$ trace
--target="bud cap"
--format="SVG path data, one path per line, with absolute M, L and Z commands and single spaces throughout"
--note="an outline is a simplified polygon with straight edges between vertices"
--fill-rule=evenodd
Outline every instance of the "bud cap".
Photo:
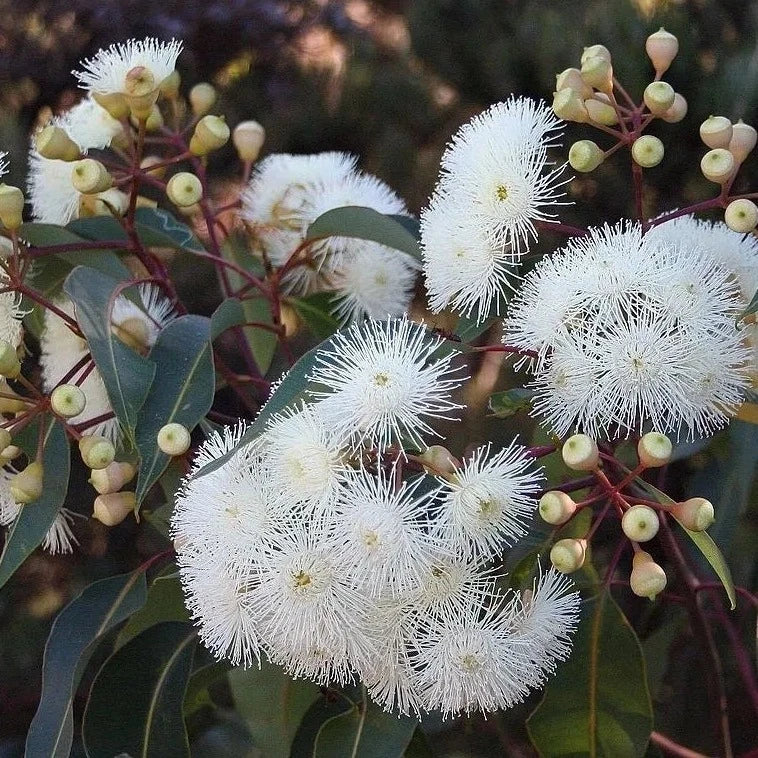
M 666 574 L 662 567 L 655 562 L 650 554 L 640 550 L 634 554 L 632 571 L 630 577 L 630 586 L 634 594 L 654 600 L 657 595 L 665 589 L 667 582 Z
M 701 160 L 701 170 L 706 179 L 718 184 L 723 184 L 729 180 L 733 173 L 736 166 L 735 160 L 731 152 L 723 148 L 717 148 L 709 151 L 705 154 Z
M 661 115 L 661 118 L 668 123 L 677 123 L 684 119 L 687 113 L 688 107 L 686 99 L 679 93 L 675 93 L 674 101 L 670 108 L 665 113 Z
M 586 540 L 580 539 L 567 538 L 562 539 L 555 543 L 550 553 L 550 560 L 557 570 L 566 574 L 572 573 L 583 566 L 586 556 Z
M 201 82 L 192 87 L 189 93 L 189 98 L 192 109 L 195 116 L 203 116 L 209 111 L 216 101 L 217 96 L 215 88 L 210 84 L 205 82 Z
M 678 52 L 679 45 L 677 37 L 661 27 L 660 30 L 648 36 L 645 47 L 648 55 L 658 75 L 661 75 L 667 71 Z
M 660 522 L 657 513 L 647 505 L 640 504 L 633 506 L 626 511 L 622 518 L 622 529 L 627 537 L 634 542 L 645 542 L 655 537 L 658 532 L 660 526 Z
M 64 418 L 73 418 L 83 412 L 86 406 L 86 398 L 84 393 L 79 387 L 69 384 L 62 384 L 55 388 L 52 392 L 50 396 L 51 407 L 54 413 Z
M 167 185 L 167 194 L 172 203 L 180 207 L 186 207 L 191 206 L 197 203 L 201 200 L 203 194 L 202 185 L 198 177 L 191 173 L 187 172 L 179 172 L 171 177 Z
M 122 522 L 129 514 L 134 512 L 136 505 L 136 497 L 134 492 L 115 492 L 97 496 L 94 502 L 93 517 L 109 527 L 114 526 Z
M 652 135 L 643 135 L 634 141 L 631 151 L 634 161 L 643 168 L 651 168 L 659 164 L 662 160 L 664 156 L 664 146 L 660 139 Z
M 657 81 L 649 84 L 644 90 L 643 99 L 650 112 L 658 116 L 665 114 L 674 103 L 675 97 L 674 89 L 668 83 L 661 81 Z
M 572 498 L 566 493 L 557 490 L 545 493 L 539 500 L 538 508 L 540 515 L 545 522 L 554 525 L 561 525 L 567 522 L 573 515 L 576 511 L 576 504 Z
M 584 101 L 584 105 L 587 111 L 588 117 L 593 122 L 607 126 L 612 126 L 618 123 L 618 118 L 615 110 L 609 102 L 602 102 L 596 98 L 591 98 Z
M 692 531 L 704 531 L 710 527 L 715 521 L 715 513 L 713 505 L 709 500 L 699 497 L 695 497 L 687 500 L 672 507 L 672 513 L 683 526 Z
M 103 469 L 113 462 L 115 455 L 115 449 L 112 443 L 107 439 L 99 435 L 88 435 L 81 438 L 79 442 L 80 453 L 83 461 L 90 469 Z
M 569 438 L 564 444 L 561 451 L 562 456 L 565 463 L 570 469 L 581 471 L 589 471 L 597 468 L 599 460 L 599 453 L 597 445 L 590 437 L 584 434 L 576 434 Z
M 175 422 L 164 425 L 159 431 L 157 437 L 158 448 L 167 455 L 174 456 L 183 455 L 189 448 L 191 441 L 191 437 L 187 428 L 181 424 Z
M 124 486 L 133 479 L 136 472 L 135 468 L 131 463 L 114 461 L 103 469 L 97 469 L 92 471 L 89 481 L 99 494 L 108 494 L 117 492 Z
M 742 198 L 730 202 L 725 211 L 725 222 L 730 229 L 743 234 L 751 232 L 758 224 L 758 206 L 752 201 L 746 198 Z
M 753 149 L 758 141 L 758 133 L 756 129 L 740 120 L 732 128 L 732 136 L 729 143 L 728 148 L 735 158 L 738 163 L 742 163 Z
M 657 432 L 647 432 L 639 441 L 637 447 L 639 460 L 642 465 L 648 468 L 653 468 L 662 466 L 669 462 L 671 458 L 673 447 L 671 440 L 665 435 Z
M 572 145 L 569 151 L 569 163 L 574 170 L 584 173 L 594 171 L 603 161 L 605 156 L 603 150 L 594 142 L 590 140 L 579 140 Z
M 2 183 L 0 186 L 0 222 L 9 230 L 14 231 L 18 229 L 23 222 L 24 194 L 18 187 Z
M 265 140 L 265 130 L 261 124 L 253 120 L 249 120 L 238 123 L 233 132 L 232 137 L 233 143 L 240 159 L 244 162 L 253 162 L 257 159 Z
M 27 465 L 27 467 L 12 478 L 10 482 L 10 493 L 16 502 L 22 504 L 27 504 L 37 499 L 41 496 L 43 489 L 43 467 L 41 463 L 37 461 L 33 461 Z
M 711 116 L 700 125 L 699 132 L 702 140 L 708 147 L 713 149 L 720 148 L 728 148 L 733 134 L 733 126 L 728 118 L 721 116 Z

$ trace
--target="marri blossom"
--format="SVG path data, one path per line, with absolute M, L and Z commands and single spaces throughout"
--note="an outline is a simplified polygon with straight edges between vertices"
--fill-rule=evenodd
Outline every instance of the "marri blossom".
M 559 436 L 578 429 L 594 437 L 624 435 L 649 428 L 689 436 L 706 434 L 722 426 L 740 403 L 747 383 L 746 370 L 748 355 L 736 323 L 741 301 L 734 277 L 694 240 L 665 239 L 655 234 L 643 235 L 639 224 L 623 223 L 591 230 L 586 237 L 572 240 L 559 252 L 541 261 L 526 278 L 523 287 L 511 303 L 503 340 L 509 344 L 538 353 L 536 359 L 529 361 L 536 396 L 532 407 Z

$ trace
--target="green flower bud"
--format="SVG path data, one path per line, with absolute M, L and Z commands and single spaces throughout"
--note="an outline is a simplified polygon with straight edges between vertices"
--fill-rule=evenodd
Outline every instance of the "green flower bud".
M 110 527 L 115 526 L 122 522 L 129 514 L 134 512 L 136 507 L 136 497 L 134 492 L 115 492 L 97 496 L 94 502 L 93 517 L 105 525 Z
M 585 173 L 595 170 L 603 161 L 605 156 L 603 152 L 596 143 L 590 140 L 581 140 L 574 143 L 569 150 L 569 163 L 574 170 Z
M 670 461 L 673 449 L 672 441 L 665 435 L 655 432 L 649 432 L 642 436 L 638 443 L 637 448 L 639 460 L 642 465 L 648 468 L 653 468 L 662 466 L 666 464 Z
M 557 490 L 547 492 L 540 497 L 538 508 L 540 515 L 545 522 L 554 525 L 561 525 L 565 523 L 573 516 L 576 511 L 576 504 L 572 498 L 566 493 Z
M 751 126 L 739 120 L 732 128 L 732 136 L 729 143 L 728 148 L 738 163 L 742 163 L 755 146 L 758 139 L 758 132 Z
M 566 121 L 571 121 L 581 123 L 586 122 L 588 118 L 587 110 L 582 100 L 574 90 L 568 89 L 564 89 L 554 93 L 554 98 L 552 108 L 555 114 L 560 118 Z
M 136 472 L 135 467 L 131 464 L 127 462 L 122 462 L 114 461 L 104 468 L 92 470 L 89 481 L 99 494 L 109 494 L 117 492 L 132 480 Z
M 688 107 L 686 99 L 679 93 L 675 93 L 673 105 L 660 117 L 668 123 L 677 123 L 684 119 L 687 113 Z
M 23 470 L 14 476 L 10 482 L 10 492 L 15 501 L 20 504 L 27 504 L 38 499 L 41 495 L 43 490 L 43 467 L 40 462 L 34 461 Z
M 194 155 L 203 156 L 225 145 L 230 136 L 230 130 L 223 117 L 211 115 L 205 115 L 197 124 L 189 145 L 190 150 Z
M 162 81 L 159 88 L 160 94 L 170 100 L 176 99 L 179 95 L 181 80 L 180 74 L 176 69 Z
M 216 89 L 210 84 L 205 82 L 201 82 L 192 87 L 189 93 L 189 99 L 193 112 L 195 116 L 202 116 L 210 111 L 216 101 L 217 96 Z
M 660 522 L 657 513 L 653 509 L 646 505 L 639 504 L 633 506 L 626 511 L 622 518 L 622 530 L 627 537 L 635 542 L 646 542 L 653 538 L 657 533 L 660 526 Z
M 655 562 L 650 554 L 641 550 L 635 553 L 633 560 L 633 567 L 630 577 L 630 586 L 634 594 L 654 600 L 657 595 L 665 589 L 667 582 L 666 574 L 662 567 Z
M 581 471 L 590 471 L 598 468 L 599 458 L 599 451 L 596 443 L 588 436 L 584 434 L 576 434 L 569 438 L 564 444 L 561 451 L 562 456 L 565 463 L 570 469 Z
M 583 101 L 588 114 L 589 119 L 593 122 L 607 126 L 612 126 L 618 123 L 618 118 L 615 110 L 609 102 L 602 102 L 598 99 L 593 98 Z
M 203 195 L 202 185 L 197 176 L 188 172 L 179 172 L 171 177 L 167 185 L 167 196 L 174 204 L 181 208 L 191 206 L 199 202 Z
M 20 227 L 23 222 L 23 218 L 24 196 L 21 190 L 17 187 L 2 183 L 0 186 L 0 221 L 8 230 L 15 231 Z
M 563 573 L 568 574 L 572 573 L 581 568 L 584 563 L 586 556 L 586 550 L 587 542 L 583 539 L 578 539 L 566 538 L 555 543 L 550 553 L 550 560 L 557 570 Z
M 34 138 L 36 150 L 44 158 L 68 161 L 78 160 L 80 156 L 80 151 L 79 147 L 68 135 L 62 128 L 52 125 L 48 125 L 37 132 Z
M 158 446 L 162 452 L 173 457 L 183 455 L 189 448 L 191 441 L 191 437 L 189 432 L 186 427 L 181 424 L 173 422 L 165 425 L 159 431 L 157 437 Z
M 0 426 L 0 452 L 6 449 L 11 446 L 11 440 L 12 440 L 10 432 L 6 429 Z
M 607 47 L 601 44 L 596 44 L 584 48 L 581 58 L 580 63 L 584 64 L 588 59 L 597 57 L 611 63 L 611 54 Z
M 124 120 L 129 114 L 129 105 L 126 99 L 122 93 L 98 93 L 92 92 L 93 99 L 111 115 L 115 120 Z
M 128 205 L 128 196 L 115 187 L 94 195 L 86 195 L 82 194 L 80 198 L 79 211 L 80 217 L 113 216 L 111 215 L 123 216 L 126 212 Z
M 710 527 L 715 521 L 715 512 L 712 503 L 706 499 L 699 497 L 695 497 L 687 500 L 672 507 L 671 511 L 683 526 L 692 531 L 704 531 Z
M 159 82 L 156 82 L 154 75 L 148 67 L 138 65 L 129 70 L 126 75 L 124 85 L 124 92 L 132 117 L 142 120 L 148 119 L 159 96 Z
M 753 201 L 743 198 L 731 202 L 727 207 L 725 213 L 725 222 L 730 229 L 743 234 L 751 232 L 758 224 L 758 207 Z
M 701 138 L 705 145 L 712 149 L 721 148 L 728 148 L 733 134 L 733 126 L 728 118 L 721 116 L 711 116 L 700 125 L 699 131 Z
M 662 161 L 664 154 L 664 146 L 660 139 L 651 135 L 643 135 L 634 141 L 631 151 L 634 161 L 643 168 L 651 168 L 657 165 Z
M 568 68 L 556 76 L 556 91 L 561 91 L 565 89 L 570 89 L 575 91 L 581 100 L 592 97 L 593 92 L 591 87 L 589 87 L 582 77 L 581 72 L 576 68 Z
M 8 342 L 4 340 L 0 340 L 0 376 L 8 378 L 15 378 L 19 375 L 21 367 L 16 348 Z
M 241 161 L 252 163 L 257 159 L 265 139 L 265 131 L 262 125 L 253 120 L 249 120 L 238 123 L 233 132 L 232 138 L 234 146 Z
M 661 81 L 656 81 L 649 84 L 644 90 L 643 99 L 645 104 L 653 115 L 661 116 L 667 112 L 674 103 L 675 97 L 674 89 L 668 83 Z
M 678 52 L 679 45 L 676 36 L 668 32 L 661 26 L 660 30 L 648 36 L 645 47 L 648 55 L 654 67 L 656 72 L 659 76 L 667 71 Z
M 64 418 L 72 418 L 82 413 L 86 405 L 86 397 L 80 388 L 74 385 L 68 384 L 63 384 L 55 388 L 52 392 L 50 396 L 51 407 L 54 413 Z
M 86 194 L 97 194 L 108 190 L 112 185 L 112 178 L 108 171 L 102 163 L 96 160 L 90 158 L 86 158 L 75 163 L 72 172 L 72 183 L 74 187 L 78 192 Z
M 420 457 L 421 461 L 429 464 L 431 468 L 424 467 L 426 474 L 436 475 L 453 474 L 460 466 L 460 462 L 452 455 L 448 449 L 440 445 L 432 445 L 426 449 Z
M 103 469 L 112 463 L 115 457 L 115 449 L 112 443 L 105 438 L 99 435 L 90 435 L 81 437 L 79 444 L 79 448 L 82 459 L 86 466 L 92 469 Z
M 706 179 L 718 184 L 723 184 L 729 180 L 733 173 L 736 167 L 736 163 L 732 153 L 722 147 L 708 151 L 701 160 L 701 171 Z
M 613 69 L 610 61 L 598 56 L 587 57 L 583 62 L 581 70 L 582 77 L 586 84 L 609 95 L 612 90 Z

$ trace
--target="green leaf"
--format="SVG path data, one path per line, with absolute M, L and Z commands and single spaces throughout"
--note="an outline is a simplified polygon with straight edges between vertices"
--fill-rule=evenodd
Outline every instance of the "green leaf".
M 182 707 L 190 674 L 197 637 L 193 627 L 185 623 L 170 621 L 150 627 L 114 653 L 103 665 L 93 682 L 83 719 L 82 733 L 85 750 L 90 758 L 127 754 L 135 758 L 189 758 L 189 747 Z
M 249 345 L 259 371 L 264 375 L 268 372 L 276 352 L 278 339 L 276 334 L 272 331 L 251 326 L 241 328 Z M 256 322 L 273 325 L 269 301 L 262 297 L 255 296 L 245 299 L 242 303 L 245 322 Z
M 736 607 L 736 593 L 730 569 L 724 557 L 719 548 L 707 532 L 701 532 L 691 531 L 680 522 L 673 513 L 670 513 L 700 551 L 719 578 L 724 588 L 730 602 L 730 606 L 733 611 Z M 649 483 L 638 477 L 635 482 L 651 495 L 662 505 L 668 508 L 676 504 L 669 496 Z
M 114 335 L 111 326 L 111 315 L 114 297 L 120 282 L 95 270 L 79 265 L 67 277 L 64 289 L 76 306 L 78 323 L 88 342 L 93 359 L 103 379 L 111 406 L 128 440 L 134 440 L 138 412 L 145 401 L 156 370 L 154 363 L 129 348 Z
M 31 724 L 26 743 L 26 756 L 49 756 L 53 758 L 68 758 L 73 740 L 73 698 L 89 659 L 102 636 L 141 607 L 146 597 L 145 571 L 139 570 L 101 580 L 88 586 L 62 610 L 53 623 L 45 648 L 42 672 L 42 692 L 39 706 Z
M 235 298 L 226 298 L 215 310 L 211 317 L 211 339 L 214 340 L 228 329 L 243 324 L 247 320 L 244 311 L 243 306 L 241 301 Z
M 136 490 L 137 502 L 140 503 L 149 490 L 162 474 L 171 459 L 159 449 L 157 442 L 158 431 L 166 424 L 174 422 L 182 424 L 191 431 L 212 406 L 215 389 L 215 378 L 210 339 L 211 319 L 195 315 L 185 315 L 169 323 L 160 333 L 149 355 L 150 361 L 155 365 L 155 378 L 139 413 L 136 429 L 136 442 L 141 457 Z
M 756 292 L 748 305 L 743 312 L 739 315 L 738 320 L 744 320 L 748 315 L 755 314 L 758 310 L 758 290 Z
M 455 335 L 464 343 L 470 343 L 493 326 L 500 319 L 496 318 L 488 318 L 481 322 L 477 322 L 475 319 L 464 316 L 460 316 L 455 329 Z
M 339 329 L 339 321 L 331 314 L 331 306 L 334 294 L 327 292 L 323 292 L 300 298 L 289 298 L 288 300 L 303 322 L 319 340 L 327 339 Z
M 507 418 L 516 414 L 521 411 L 527 410 L 531 407 L 531 403 L 534 393 L 532 390 L 524 388 L 513 388 L 511 389 L 494 393 L 489 397 L 489 407 L 495 417 L 500 418 Z
M 387 712 L 369 700 L 323 722 L 317 735 L 313 751 L 313 758 L 401 758 L 412 739 L 418 723 L 416 719 Z
M 0 586 L 1 588 L 29 555 L 41 544 L 64 503 L 68 487 L 70 468 L 70 449 L 63 424 L 56 420 L 48 420 L 44 438 L 43 459 L 43 492 L 39 499 L 24 506 L 8 532 L 0 558 Z M 28 433 L 18 435 L 14 441 L 23 448 L 31 460 L 36 452 L 38 423 L 28 428 Z
M 154 580 L 148 592 L 146 601 L 142 607 L 130 617 L 128 621 L 121 630 L 116 641 L 116 648 L 122 647 L 148 628 L 162 622 L 171 621 L 189 622 L 189 615 L 184 603 L 184 597 L 179 577 L 174 573 L 177 567 L 173 564 L 169 564 Z
M 256 746 L 266 758 L 288 758 L 293 738 L 306 711 L 320 697 L 320 689 L 314 684 L 306 680 L 292 680 L 282 669 L 264 661 L 260 670 L 254 667 L 246 670 L 238 668 L 230 672 L 229 681 L 237 710 L 244 719 Z
M 395 216 L 382 214 L 371 208 L 356 206 L 348 206 L 330 210 L 318 217 L 307 229 L 306 239 L 313 240 L 335 236 L 358 238 L 373 241 L 408 254 L 417 260 L 421 260 L 421 251 L 417 238 L 404 223 L 400 223 Z
M 192 674 L 188 683 L 183 706 L 183 710 L 185 719 L 204 706 L 213 704 L 208 691 L 209 686 L 226 674 L 231 670 L 231 664 L 225 660 L 213 662 L 195 669 Z
M 636 634 L 610 595 L 605 592 L 586 602 L 569 660 L 559 666 L 556 676 L 549 681 L 542 700 L 526 723 L 530 736 L 542 758 L 633 758 L 644 755 L 653 726 L 653 712 L 646 679 L 644 659 Z

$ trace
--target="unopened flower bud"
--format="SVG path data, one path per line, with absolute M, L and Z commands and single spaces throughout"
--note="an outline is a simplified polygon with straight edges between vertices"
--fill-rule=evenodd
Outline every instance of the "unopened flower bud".
M 649 553 L 641 550 L 636 552 L 633 558 L 633 567 L 630 576 L 630 586 L 634 594 L 654 600 L 657 595 L 665 589 L 667 582 L 667 578 L 665 572 L 661 566 L 657 564 Z
M 81 437 L 79 444 L 79 448 L 82 459 L 86 466 L 92 469 L 103 469 L 112 463 L 115 457 L 115 449 L 112 443 L 107 439 L 99 435 L 90 435 Z
M 570 166 L 575 170 L 584 173 L 593 171 L 603 162 L 605 155 L 601 148 L 594 142 L 590 140 L 581 140 L 576 142 L 570 147 L 568 159 Z
M 730 229 L 743 234 L 751 232 L 758 224 L 758 206 L 752 201 L 746 198 L 731 201 L 725 210 L 725 222 Z
M 182 455 L 189 449 L 191 441 L 190 433 L 184 425 L 175 422 L 164 425 L 159 431 L 157 437 L 157 442 L 158 446 L 162 452 L 173 457 Z
M 721 116 L 716 116 L 710 115 L 700 126 L 699 130 L 700 136 L 705 145 L 712 149 L 721 148 L 728 148 L 733 134 L 733 126 L 731 122 L 728 118 Z
M 158 168 L 153 168 L 159 164 L 163 164 L 163 159 L 156 155 L 148 155 L 143 158 L 140 165 L 140 168 L 145 171 L 150 172 L 150 175 L 155 177 L 160 178 L 165 174 L 166 169 L 166 165 L 159 165 Z
M 740 120 L 732 128 L 732 136 L 729 143 L 728 148 L 738 163 L 742 163 L 755 146 L 758 139 L 758 133 L 756 129 Z
M 265 140 L 265 131 L 262 125 L 253 120 L 239 122 L 233 131 L 232 138 L 235 148 L 241 161 L 253 163 L 258 157 L 261 149 Z
M 0 451 L 4 450 L 11 445 L 11 433 L 6 429 L 0 426 Z
M 217 96 L 216 89 L 210 84 L 205 82 L 201 82 L 192 87 L 189 93 L 189 99 L 193 112 L 197 116 L 202 116 L 207 113 L 213 106 L 216 101 Z
M 14 445 L 9 445 L 0 451 L 0 456 L 8 461 L 13 460 L 21 455 L 23 451 L 18 446 Z
M 118 92 L 106 93 L 102 93 L 92 92 L 93 99 L 111 115 L 114 119 L 119 120 L 125 119 L 129 114 L 129 104 L 123 94 Z
M 539 501 L 538 508 L 540 515 L 545 522 L 554 525 L 561 525 L 565 523 L 573 516 L 576 511 L 576 504 L 572 498 L 567 493 L 557 490 L 544 493 Z
M 181 208 L 191 206 L 197 203 L 201 200 L 203 194 L 202 185 L 197 176 L 188 172 L 180 172 L 171 177 L 167 185 L 167 194 L 169 199 L 176 205 Z
M 78 192 L 86 194 L 97 194 L 105 191 L 112 186 L 112 178 L 108 171 L 102 163 L 96 160 L 90 158 L 86 158 L 75 163 L 72 172 L 72 183 L 74 187 Z
M 557 570 L 563 573 L 568 574 L 572 573 L 581 568 L 585 561 L 587 541 L 583 539 L 566 538 L 555 543 L 550 553 L 550 560 Z
M 26 504 L 38 499 L 41 495 L 43 490 L 43 467 L 40 462 L 35 461 L 28 464 L 26 468 L 14 476 L 10 482 L 10 492 L 13 498 L 17 503 Z
M 159 94 L 159 85 L 149 67 L 138 65 L 127 71 L 124 84 L 124 91 L 132 116 L 140 120 L 148 120 Z
M 72 161 L 77 160 L 80 156 L 80 151 L 79 147 L 60 126 L 48 125 L 37 132 L 34 139 L 37 152 L 44 158 L 68 161 Z
M 98 493 L 103 495 L 120 491 L 123 487 L 132 480 L 136 472 L 135 467 L 131 464 L 127 462 L 122 462 L 114 461 L 103 469 L 92 470 L 89 481 Z
M 211 115 L 206 115 L 200 120 L 196 126 L 189 145 L 190 150 L 194 155 L 203 156 L 223 146 L 229 140 L 230 134 L 230 130 L 223 117 Z
M 440 445 L 432 445 L 426 449 L 420 457 L 422 463 L 429 464 L 429 468 L 424 465 L 424 469 L 427 474 L 437 475 L 452 474 L 456 469 L 460 467 L 460 463 L 452 454 L 448 449 Z
M 722 148 L 719 148 L 708 151 L 701 160 L 701 171 L 706 179 L 718 184 L 722 184 L 728 181 L 732 175 L 736 166 L 735 160 L 733 156 L 728 150 Z
M 161 82 L 159 89 L 161 95 L 171 100 L 178 98 L 181 81 L 180 73 L 176 70 L 175 70 Z
M 590 86 L 605 93 L 610 93 L 612 89 L 613 68 L 610 62 L 604 58 L 596 56 L 586 58 L 582 64 L 581 72 L 583 80 Z
M 674 104 L 675 96 L 674 90 L 669 83 L 661 81 L 656 81 L 649 84 L 644 90 L 643 99 L 645 104 L 653 115 L 661 116 L 668 111 L 670 107 Z
M 150 340 L 150 334 L 148 326 L 144 318 L 133 316 L 123 320 L 118 324 L 113 324 L 111 328 L 114 335 L 125 344 L 140 354 L 148 353 Z
M 164 124 L 163 116 L 157 104 L 153 104 L 145 120 L 145 128 L 147 132 L 155 132 L 162 128 Z M 132 115 L 132 121 L 135 126 L 138 125 L 138 120 Z
M 102 494 L 95 498 L 93 512 L 93 517 L 105 525 L 110 527 L 115 526 L 122 522 L 130 513 L 134 512 L 136 505 L 136 497 L 134 492 L 117 492 L 106 494 Z
M 671 512 L 683 526 L 692 531 L 704 531 L 710 527 L 715 521 L 715 514 L 713 505 L 709 500 L 699 497 L 694 497 L 672 506 Z
M 643 435 L 639 441 L 637 447 L 638 455 L 640 464 L 648 468 L 653 468 L 662 466 L 666 464 L 670 461 L 673 449 L 672 441 L 665 435 L 657 432 L 650 432 Z
M 607 47 L 601 44 L 596 44 L 584 48 L 581 58 L 580 63 L 583 64 L 590 58 L 598 57 L 610 63 L 611 63 L 611 54 Z
M 571 89 L 564 89 L 554 93 L 554 98 L 552 106 L 553 111 L 558 117 L 566 121 L 582 123 L 588 121 L 588 113 L 583 101 L 575 91 Z
M 606 102 L 601 102 L 597 99 L 591 98 L 584 101 L 584 103 L 589 119 L 593 122 L 607 126 L 613 126 L 619 121 L 615 110 L 611 104 Z
M 86 405 L 86 397 L 80 388 L 74 385 L 68 384 L 63 384 L 56 387 L 52 392 L 50 396 L 51 407 L 54 413 L 64 418 L 72 418 L 82 413 Z
M 665 113 L 661 115 L 661 118 L 668 123 L 677 123 L 684 119 L 687 113 L 688 107 L 686 99 L 679 93 L 675 93 L 674 101 L 670 108 Z
M 588 86 L 582 77 L 581 72 L 576 68 L 568 68 L 556 76 L 556 91 L 561 91 L 565 89 L 570 89 L 575 91 L 582 100 L 592 96 L 592 88 Z
M 678 52 L 679 45 L 676 36 L 668 32 L 662 27 L 658 31 L 648 36 L 645 46 L 648 55 L 654 67 L 657 74 L 661 75 L 667 71 Z
M 664 156 L 664 146 L 660 139 L 652 135 L 643 135 L 634 141 L 631 150 L 634 161 L 643 168 L 651 168 L 659 164 L 662 160 Z
M 647 505 L 640 504 L 633 506 L 626 511 L 622 518 L 622 530 L 627 537 L 635 542 L 646 542 L 653 538 L 658 532 L 660 525 L 659 519 L 657 513 Z
M 16 348 L 10 343 L 4 340 L 0 340 L 0 376 L 8 378 L 15 378 L 19 375 L 21 367 Z
M 9 230 L 14 231 L 18 229 L 23 222 L 23 218 L 24 196 L 22 191 L 17 187 L 2 183 L 0 186 L 0 222 Z
M 80 195 L 79 212 L 80 217 L 113 216 L 111 215 L 122 216 L 126 213 L 128 206 L 128 196 L 123 192 L 114 187 L 105 191 L 92 195 Z
M 0 373 L 0 394 L 9 396 L 4 396 L 0 397 L 0 414 L 12 414 L 24 411 L 28 406 L 24 399 L 10 387 Z M 0 349 L 0 354 L 2 354 L 2 349 Z
M 562 457 L 566 465 L 573 470 L 584 471 L 594 470 L 598 466 L 599 458 L 599 451 L 596 443 L 588 436 L 584 434 L 576 434 L 569 438 L 564 444 L 561 451 Z

